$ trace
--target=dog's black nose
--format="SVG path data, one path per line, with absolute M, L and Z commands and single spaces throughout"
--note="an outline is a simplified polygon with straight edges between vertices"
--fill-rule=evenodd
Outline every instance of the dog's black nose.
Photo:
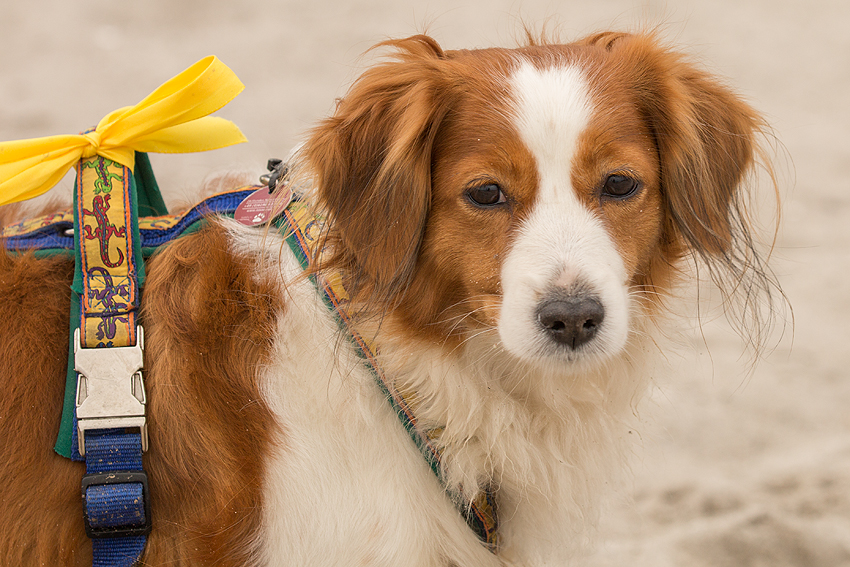
M 538 308 L 537 314 L 539 322 L 551 339 L 558 343 L 575 349 L 591 340 L 595 335 L 604 318 L 604 309 L 601 303 L 595 297 L 581 296 L 552 299 L 543 302 Z

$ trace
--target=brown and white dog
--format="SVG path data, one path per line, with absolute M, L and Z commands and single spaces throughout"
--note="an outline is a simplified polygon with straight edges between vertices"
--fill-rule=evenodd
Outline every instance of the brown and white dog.
M 376 343 L 382 368 L 400 390 L 414 393 L 417 418 L 442 450 L 442 473 L 449 488 L 469 500 L 490 489 L 498 506 L 500 544 L 495 553 L 481 544 L 421 455 L 280 236 L 221 219 L 165 248 L 150 260 L 141 317 L 144 328 L 150 447 L 144 462 L 151 484 L 154 525 L 143 558 L 143 565 L 347 565 L 426 566 L 567 565 L 582 547 L 602 490 L 622 464 L 631 410 L 649 383 L 648 364 L 660 355 L 654 337 L 686 258 L 697 257 L 724 285 L 742 287 L 747 300 L 766 289 L 740 186 L 753 165 L 763 121 L 742 99 L 649 34 L 600 33 L 569 45 L 532 43 L 517 49 L 444 51 L 428 36 L 390 42 L 395 56 L 365 71 L 331 116 L 315 129 L 296 158 L 314 204 L 327 216 L 327 251 L 314 271 L 340 270 L 349 289 L 356 328 Z M 67 356 L 70 261 L 3 255 L 0 261 L 0 560 L 3 565 L 91 565 L 91 548 L 83 529 L 79 483 L 83 467 L 54 454 Z

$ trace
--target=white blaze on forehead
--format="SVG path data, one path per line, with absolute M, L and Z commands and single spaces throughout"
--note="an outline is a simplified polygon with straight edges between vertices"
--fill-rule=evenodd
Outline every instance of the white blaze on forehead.
M 542 200 L 570 198 L 570 168 L 578 146 L 578 138 L 588 124 L 592 110 L 588 86 L 581 70 L 573 65 L 538 69 L 525 61 L 513 75 L 512 82 L 515 99 L 515 119 L 521 138 L 537 161 L 541 184 L 540 189 L 548 193 L 557 190 L 558 194 L 546 194 L 540 196 Z
M 580 138 L 590 120 L 592 109 L 590 93 L 582 72 L 578 67 L 565 65 L 539 69 L 525 61 L 516 71 L 512 79 L 515 124 L 522 140 L 534 158 L 539 182 L 529 216 L 524 220 L 521 235 L 515 244 L 515 249 L 537 256 L 535 269 L 538 277 L 545 277 L 549 286 L 556 283 L 550 279 L 573 280 L 588 275 L 583 268 L 588 262 L 593 249 L 603 246 L 607 236 L 598 219 L 579 199 L 571 180 Z M 561 286 L 568 287 L 569 281 L 560 281 Z

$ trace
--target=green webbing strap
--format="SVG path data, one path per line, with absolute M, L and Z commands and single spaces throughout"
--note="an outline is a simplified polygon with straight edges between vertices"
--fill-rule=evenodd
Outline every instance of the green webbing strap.
M 77 441 L 74 432 L 75 424 L 74 417 L 76 409 L 76 374 L 74 364 L 74 343 L 72 339 L 69 343 L 69 350 L 62 415 L 58 436 L 54 448 L 55 452 L 64 457 L 71 459 L 73 444 Z M 81 315 L 80 310 L 81 309 L 79 295 L 72 292 L 71 297 L 70 326 L 69 335 L 73 337 L 75 331 L 78 327 Z
M 135 152 L 135 162 L 134 177 L 136 185 L 139 217 L 160 216 L 167 215 L 168 211 L 163 199 L 152 169 L 148 155 L 142 152 Z

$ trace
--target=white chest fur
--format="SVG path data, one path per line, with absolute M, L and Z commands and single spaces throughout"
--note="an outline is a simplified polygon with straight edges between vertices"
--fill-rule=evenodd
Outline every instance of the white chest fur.
M 285 289 L 287 310 L 279 322 L 273 361 L 261 376 L 266 399 L 280 423 L 279 445 L 266 464 L 264 527 L 260 544 L 265 565 L 333 566 L 364 565 L 380 566 L 499 565 L 499 560 L 483 547 L 444 492 L 440 484 L 409 437 L 368 370 L 358 360 L 310 281 L 295 278 Z M 280 270 L 286 279 L 301 271 L 294 258 L 287 250 Z M 250 237 L 236 231 L 237 246 L 251 245 Z

